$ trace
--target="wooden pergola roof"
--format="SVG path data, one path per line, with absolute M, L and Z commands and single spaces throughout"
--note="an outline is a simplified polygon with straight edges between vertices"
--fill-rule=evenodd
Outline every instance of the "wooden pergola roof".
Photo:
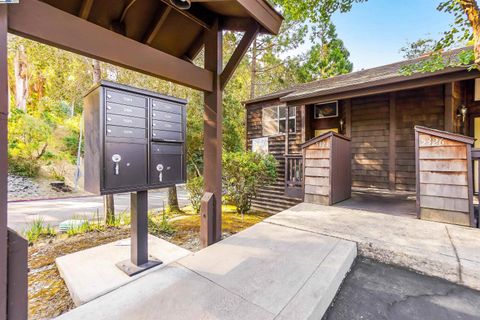
M 171 4 L 170 0 L 23 0 L 18 4 L 8 6 L 8 24 L 9 32 L 94 58 L 108 62 L 204 91 L 212 91 L 212 73 L 191 63 L 205 44 L 205 33 L 216 27 L 220 30 L 243 31 L 245 35 L 240 51 L 236 55 L 242 57 L 254 37 L 259 33 L 277 34 L 283 19 L 265 0 L 193 0 L 190 10 L 181 10 Z M 224 68 L 231 74 L 235 68 L 235 64 Z
M 12 319 L 23 319 L 27 317 L 27 245 L 18 243 L 7 251 L 7 242 L 14 244 L 16 238 L 7 236 L 13 234 L 7 228 L 7 148 L 8 90 L 7 31 L 43 43 L 190 87 L 204 92 L 204 161 L 206 165 L 204 176 L 205 204 L 202 197 L 202 219 L 200 237 L 202 244 L 208 245 L 220 240 L 222 236 L 221 228 L 222 164 L 222 121 L 223 117 L 222 92 L 252 42 L 259 33 L 277 34 L 283 19 L 265 0 L 192 0 L 191 9 L 181 11 L 168 0 L 21 0 L 19 4 L 0 5 L 0 311 L 0 320 L 7 316 Z M 225 66 L 223 62 L 222 36 L 224 30 L 245 32 Z M 204 67 L 199 67 L 191 62 L 204 46 Z M 7 267 L 7 256 L 11 267 Z

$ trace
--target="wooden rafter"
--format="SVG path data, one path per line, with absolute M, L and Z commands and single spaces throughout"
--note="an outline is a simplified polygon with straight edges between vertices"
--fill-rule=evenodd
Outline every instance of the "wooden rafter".
M 83 0 L 79 14 L 79 17 L 83 19 L 88 19 L 89 15 L 90 15 L 91 9 L 93 5 L 94 0 Z
M 245 33 L 221 74 L 220 79 L 220 84 L 222 91 L 232 76 L 238 65 L 250 46 L 253 41 L 259 32 L 261 27 L 256 23 L 252 23 L 249 28 Z
M 213 87 L 213 76 L 210 71 L 203 69 L 181 59 L 116 33 L 51 6 L 38 0 L 23 0 L 18 4 L 8 7 L 9 13 L 9 31 L 15 34 L 93 58 L 114 64 L 193 88 L 199 90 L 211 92 Z
M 151 44 L 161 29 L 172 9 L 170 6 L 167 6 L 161 13 L 155 23 L 151 26 L 147 32 L 144 37 L 144 43 L 148 45 L 152 45 Z
M 184 59 L 191 62 L 195 59 L 200 52 L 204 46 L 205 42 L 205 31 L 198 36 L 190 47 L 184 55 Z

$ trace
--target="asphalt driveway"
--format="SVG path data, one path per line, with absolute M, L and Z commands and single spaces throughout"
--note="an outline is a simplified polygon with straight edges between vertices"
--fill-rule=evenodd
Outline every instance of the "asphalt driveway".
M 469 320 L 480 319 L 480 292 L 437 278 L 421 275 L 408 270 L 372 261 L 361 257 L 354 266 L 344 282 L 329 310 L 324 317 L 325 320 L 435 320 L 451 320 L 456 319 Z
M 103 217 L 103 197 L 99 196 L 67 198 L 48 200 L 40 200 L 13 202 L 8 202 L 8 226 L 17 231 L 22 232 L 33 220 L 41 218 L 46 223 L 52 226 L 57 226 L 61 222 L 68 219 L 77 218 L 81 218 L 94 219 L 95 216 Z M 149 191 L 149 209 L 162 209 L 167 203 L 168 196 L 167 189 Z M 115 208 L 116 212 L 129 211 L 130 205 L 130 196 L 128 193 L 115 195 Z M 189 204 L 188 195 L 184 187 L 177 187 L 178 198 L 180 206 L 184 206 Z

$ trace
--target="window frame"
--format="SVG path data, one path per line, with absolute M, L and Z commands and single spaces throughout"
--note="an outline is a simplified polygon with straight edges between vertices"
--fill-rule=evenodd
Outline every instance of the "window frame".
M 285 135 L 286 131 L 287 121 L 294 120 L 294 126 L 293 131 L 289 132 L 289 134 L 295 134 L 297 131 L 297 126 L 296 122 L 297 118 L 296 111 L 297 111 L 296 106 L 289 107 L 285 104 L 281 104 L 277 105 L 274 105 L 262 108 L 262 137 L 269 137 L 281 135 Z M 273 133 L 269 134 L 265 133 L 265 125 L 266 121 L 276 121 L 276 125 L 277 131 Z M 276 119 L 265 120 L 266 109 L 272 109 L 276 107 Z M 280 108 L 285 108 L 285 116 L 281 117 L 280 114 Z M 285 126 L 282 132 L 281 129 L 280 123 L 285 120 Z M 288 110 L 294 109 L 295 111 L 291 117 Z M 289 126 L 289 131 L 291 129 Z
M 321 119 L 334 118 L 339 116 L 339 104 L 338 100 L 334 101 L 331 101 L 319 103 L 314 104 L 314 119 L 316 120 Z M 329 104 L 333 104 L 331 103 L 335 103 L 336 107 L 336 111 L 335 115 L 319 117 L 317 115 L 316 108 L 320 106 Z

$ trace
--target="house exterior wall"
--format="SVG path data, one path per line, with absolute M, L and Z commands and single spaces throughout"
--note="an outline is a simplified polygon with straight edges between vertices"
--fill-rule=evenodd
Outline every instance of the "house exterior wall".
M 288 154 L 301 154 L 300 145 L 306 140 L 313 138 L 316 130 L 334 128 L 351 138 L 352 186 L 365 188 L 386 189 L 414 192 L 416 188 L 415 167 L 415 137 L 414 126 L 418 125 L 445 131 L 445 119 L 449 119 L 453 131 L 460 132 L 461 128 L 455 113 L 465 94 L 465 83 L 456 83 L 450 87 L 446 85 L 438 85 L 394 92 L 354 98 L 339 101 L 339 117 L 326 119 L 313 119 L 313 105 L 297 107 L 297 133 L 290 134 Z M 279 161 L 277 184 L 261 191 L 253 206 L 259 208 L 263 205 L 275 202 L 289 205 L 288 197 L 282 196 L 284 191 L 284 174 L 285 134 L 269 137 L 269 150 Z M 262 136 L 262 108 L 280 103 L 279 99 L 247 105 L 247 147 L 251 150 L 251 140 Z M 344 119 L 345 127 L 340 131 L 339 120 Z M 305 124 L 302 128 L 302 108 L 305 108 L 304 114 Z M 445 94 L 450 89 L 450 95 Z M 446 108 L 448 102 L 450 107 Z
M 285 134 L 280 134 L 268 137 L 269 153 L 275 157 L 278 163 L 277 170 L 277 180 L 273 185 L 260 189 L 257 196 L 252 202 L 253 209 L 274 213 L 281 211 L 301 202 L 301 199 L 290 198 L 284 194 L 285 188 L 285 161 L 284 156 L 287 152 L 285 146 Z M 262 127 L 262 109 L 271 106 L 281 104 L 279 100 L 275 99 L 270 101 L 249 105 L 246 110 L 247 140 L 246 145 L 248 150 L 252 150 L 252 139 L 263 138 Z M 297 108 L 296 113 L 296 133 L 290 133 L 289 138 L 289 149 L 291 153 L 301 153 L 300 147 L 302 138 L 301 130 L 302 126 L 301 113 L 301 108 Z

